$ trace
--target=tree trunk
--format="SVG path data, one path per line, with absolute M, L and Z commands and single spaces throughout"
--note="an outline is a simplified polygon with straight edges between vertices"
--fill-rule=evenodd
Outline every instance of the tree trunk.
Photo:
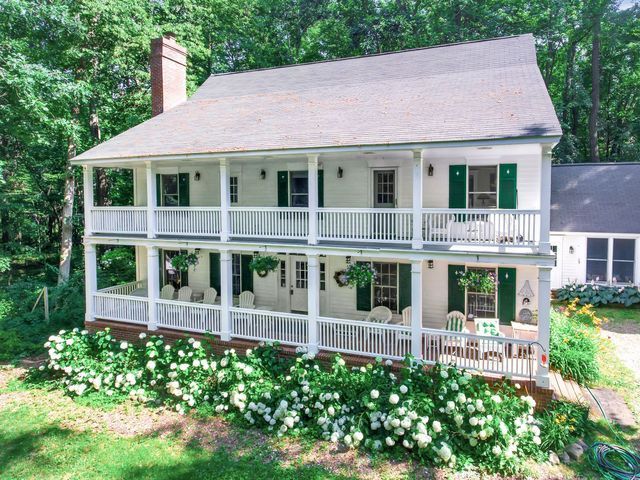
M 591 162 L 600 162 L 598 146 L 598 122 L 600 103 L 600 75 L 601 71 L 600 64 L 601 28 L 602 12 L 597 12 L 594 16 L 592 44 L 592 58 L 591 73 L 592 87 L 591 98 L 592 102 L 589 120 L 589 135 L 590 157 Z
M 68 141 L 68 147 L 66 173 L 64 192 L 64 202 L 61 223 L 61 234 L 60 257 L 58 280 L 58 285 L 68 282 L 71 269 L 71 261 L 73 241 L 73 213 L 75 189 L 75 179 L 70 161 L 76 154 L 76 146 L 74 138 L 70 137 Z
M 563 107 L 562 116 L 562 121 L 564 126 L 568 126 L 570 119 L 570 109 L 569 105 L 572 101 L 574 97 L 573 87 L 574 72 L 575 58 L 577 51 L 577 41 L 571 40 L 568 46 L 565 75 L 562 98 Z
M 97 206 L 110 206 L 110 195 L 109 197 L 110 184 L 106 169 L 102 168 L 96 168 L 97 189 L 96 194 L 96 198 Z M 95 99 L 90 102 L 89 128 L 94 141 L 94 145 L 101 143 L 101 132 L 99 118 L 97 111 L 97 107 Z

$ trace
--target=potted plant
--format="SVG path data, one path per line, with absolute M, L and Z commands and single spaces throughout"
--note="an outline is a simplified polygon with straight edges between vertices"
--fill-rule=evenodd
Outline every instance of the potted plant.
M 259 277 L 265 277 L 269 272 L 274 271 L 278 268 L 280 261 L 278 257 L 270 255 L 255 255 L 249 264 L 249 269 L 257 273 Z
M 187 271 L 191 267 L 195 267 L 198 263 L 198 256 L 194 253 L 183 253 L 176 255 L 171 258 L 171 264 L 176 270 L 183 271 Z
M 364 287 L 371 284 L 375 280 L 377 273 L 373 267 L 368 263 L 361 262 L 363 263 L 349 263 L 345 269 L 335 273 L 334 278 L 339 286 L 360 287 Z
M 496 285 L 497 283 L 495 273 L 489 271 L 477 269 L 470 269 L 458 273 L 458 285 L 463 289 L 479 293 L 490 294 L 495 292 Z

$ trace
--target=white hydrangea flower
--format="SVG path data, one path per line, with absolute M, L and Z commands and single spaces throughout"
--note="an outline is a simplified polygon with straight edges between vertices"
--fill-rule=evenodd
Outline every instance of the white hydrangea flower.
M 405 385 L 401 385 L 399 389 L 402 394 L 406 394 L 408 390 L 407 386 Z
M 379 396 L 379 391 L 374 389 L 370 393 L 371 398 L 373 399 L 377 399 Z
M 389 402 L 394 405 L 398 403 L 399 401 L 400 400 L 398 395 L 396 394 L 391 394 L 389 398 Z

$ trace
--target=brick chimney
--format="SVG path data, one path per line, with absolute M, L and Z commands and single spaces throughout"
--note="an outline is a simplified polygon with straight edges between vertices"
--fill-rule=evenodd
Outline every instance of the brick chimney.
M 186 100 L 186 63 L 187 49 L 176 42 L 174 34 L 168 33 L 151 41 L 151 76 L 152 98 L 152 115 L 155 116 L 176 106 Z

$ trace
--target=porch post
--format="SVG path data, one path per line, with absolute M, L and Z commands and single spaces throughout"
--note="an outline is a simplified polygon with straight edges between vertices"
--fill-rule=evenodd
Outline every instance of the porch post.
M 93 187 L 93 167 L 88 165 L 83 165 L 83 183 L 84 205 L 84 235 L 88 236 L 92 234 L 92 209 L 94 205 Z
M 232 254 L 228 251 L 220 251 L 220 267 L 221 302 L 221 340 L 226 341 L 231 341 L 231 314 L 230 309 L 233 305 L 232 270 Z
M 228 161 L 225 157 L 220 160 L 220 220 L 220 241 L 225 242 L 229 240 L 230 233 L 229 228 L 230 223 L 229 220 L 229 215 L 230 201 Z
M 550 250 L 550 208 L 551 186 L 551 166 L 552 162 L 551 145 L 544 145 L 542 150 L 541 163 L 540 194 L 540 234 L 539 253 L 544 254 L 549 254 Z
M 411 354 L 417 359 L 422 359 L 422 349 L 421 345 L 422 341 L 422 311 L 423 307 L 422 294 L 422 270 L 423 260 L 413 260 L 411 264 L 411 304 L 412 308 L 411 323 Z
M 422 215 L 423 193 L 423 154 L 424 150 L 415 150 L 413 153 L 413 188 L 412 192 L 413 196 L 413 232 L 412 249 L 423 249 Z
M 551 267 L 538 267 L 538 343 L 543 347 L 538 349 L 538 367 L 536 380 L 537 386 L 545 387 L 549 387 L 549 367 L 548 369 L 549 357 L 550 323 L 550 303 L 551 297 L 550 293 L 551 289 L 550 285 Z M 545 366 L 541 366 L 543 354 L 545 356 L 544 360 Z
M 319 315 L 319 263 L 317 254 L 307 254 L 308 282 L 307 288 L 308 300 L 308 351 L 314 354 L 318 352 L 317 323 L 317 319 Z
M 148 327 L 149 330 L 157 330 L 157 306 L 156 302 L 159 297 L 160 285 L 159 252 L 158 247 L 147 247 L 147 275 L 148 309 L 149 320 Z
M 157 200 L 157 189 L 162 187 L 157 185 L 156 176 L 156 169 L 151 161 L 146 161 L 146 191 L 147 197 L 146 201 L 147 207 L 147 238 L 156 238 L 156 217 L 155 212 Z
M 314 154 L 310 154 L 308 157 L 308 227 L 308 244 L 317 245 L 317 235 L 318 217 L 317 213 L 318 205 L 318 155 Z
M 95 320 L 95 310 L 94 306 L 93 295 L 97 290 L 97 263 L 96 246 L 92 243 L 85 242 L 84 246 L 85 260 L 85 300 L 86 304 L 85 317 L 85 322 L 90 322 Z

